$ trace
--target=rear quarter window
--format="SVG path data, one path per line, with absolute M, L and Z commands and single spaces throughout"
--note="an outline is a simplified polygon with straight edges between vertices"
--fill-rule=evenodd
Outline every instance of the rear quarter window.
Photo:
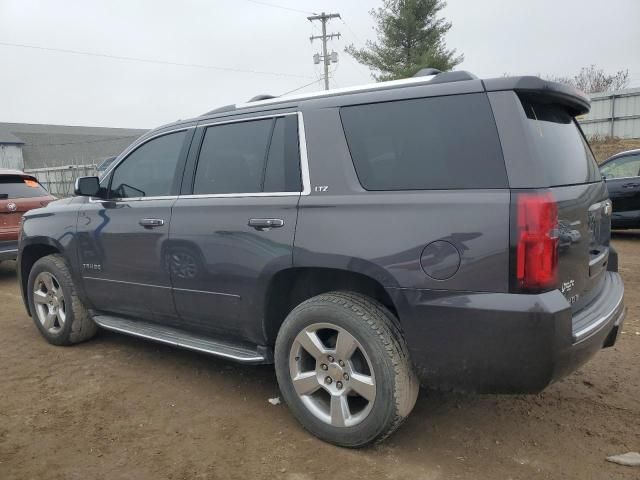
M 343 107 L 340 112 L 344 130 L 357 175 L 362 186 L 368 190 L 486 189 L 508 187 L 507 176 L 497 131 L 490 106 L 485 93 L 460 95 L 407 100 Z
M 3 176 L 0 176 L 0 200 L 5 199 L 31 198 L 36 197 L 48 196 L 49 194 L 36 180 L 12 175 L 7 175 Z

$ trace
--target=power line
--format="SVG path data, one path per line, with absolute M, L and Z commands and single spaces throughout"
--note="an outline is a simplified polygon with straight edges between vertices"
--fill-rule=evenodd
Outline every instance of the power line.
M 245 0 L 256 4 L 287 10 L 299 13 L 301 13 L 309 15 L 313 15 L 314 13 L 315 12 L 306 11 L 290 7 L 283 6 L 269 3 L 258 0 Z
M 312 85 L 321 81 L 323 81 L 323 78 L 321 77 L 307 84 L 301 86 L 295 89 L 283 93 L 279 96 L 283 96 L 288 94 L 293 93 L 307 87 Z
M 339 19 L 342 21 L 342 22 L 347 28 L 353 36 L 355 40 L 359 43 L 363 43 L 360 39 L 359 37 L 346 21 L 342 18 Z
M 156 64 L 196 68 L 242 73 L 247 73 L 265 75 L 269 75 L 285 77 L 304 78 L 312 78 L 311 76 L 281 72 L 262 71 L 210 65 L 202 64 L 195 64 L 149 59 L 137 57 L 121 56 L 92 52 L 76 50 L 56 48 L 6 42 L 0 42 L 1 46 L 13 47 L 56 52 L 105 58 Z

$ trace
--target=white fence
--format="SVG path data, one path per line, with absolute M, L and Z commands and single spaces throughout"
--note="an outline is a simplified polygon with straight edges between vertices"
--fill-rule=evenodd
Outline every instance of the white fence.
M 28 173 L 36 177 L 43 186 L 53 195 L 60 198 L 73 195 L 75 179 L 81 176 L 93 176 L 97 175 L 96 165 L 73 165 L 54 167 L 31 169 L 25 169 L 25 173 Z
M 590 95 L 591 110 L 588 114 L 578 118 L 583 130 L 588 137 L 596 136 L 603 137 L 636 138 L 640 138 L 640 88 L 635 88 Z

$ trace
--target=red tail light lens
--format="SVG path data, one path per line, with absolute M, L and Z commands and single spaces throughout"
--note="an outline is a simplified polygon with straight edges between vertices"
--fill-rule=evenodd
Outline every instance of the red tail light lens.
M 539 291 L 554 288 L 557 283 L 558 255 L 558 211 L 556 202 L 550 192 L 539 192 L 535 193 L 518 193 L 517 198 L 516 213 L 517 217 L 516 224 L 517 243 L 516 248 L 516 278 L 519 289 L 527 291 Z

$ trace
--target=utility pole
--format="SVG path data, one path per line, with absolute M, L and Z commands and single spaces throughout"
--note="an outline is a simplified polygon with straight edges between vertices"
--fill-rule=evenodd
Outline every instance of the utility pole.
M 322 36 L 311 36 L 310 41 L 312 42 L 317 39 L 321 39 L 323 44 L 322 55 L 314 54 L 314 63 L 318 64 L 321 58 L 324 65 L 324 86 L 325 90 L 329 90 L 329 64 L 332 62 L 337 63 L 338 59 L 337 52 L 332 51 L 331 55 L 328 55 L 327 48 L 327 41 L 334 38 L 340 38 L 340 33 L 332 33 L 327 36 L 326 29 L 326 25 L 329 20 L 335 18 L 341 18 L 339 13 L 333 13 L 327 14 L 323 12 L 319 15 L 313 15 L 306 18 L 312 22 L 320 19 L 322 26 Z

